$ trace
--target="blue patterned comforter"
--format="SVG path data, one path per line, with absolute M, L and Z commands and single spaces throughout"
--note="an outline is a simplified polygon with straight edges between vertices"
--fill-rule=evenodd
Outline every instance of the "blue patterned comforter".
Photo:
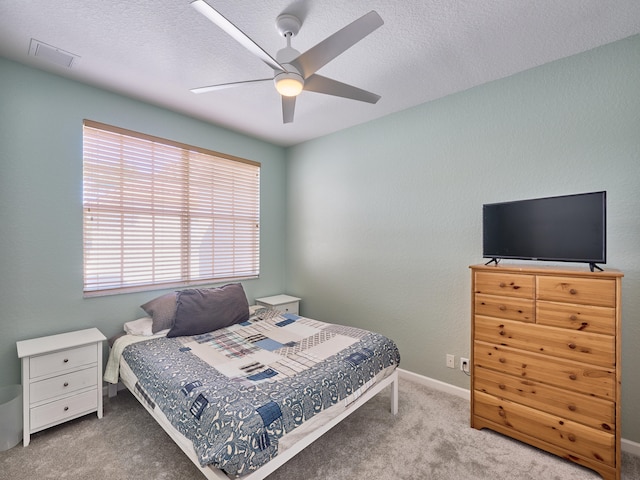
M 136 387 L 155 409 L 159 407 L 175 428 L 192 441 L 201 465 L 211 464 L 231 475 L 243 475 L 255 470 L 277 455 L 279 439 L 321 411 L 351 396 L 360 394 L 380 371 L 399 365 L 400 357 L 395 343 L 384 336 L 355 328 L 329 324 L 290 314 L 270 310 L 261 312 L 261 318 L 252 317 L 250 321 L 205 334 L 189 337 L 157 338 L 127 346 L 122 355 L 138 379 Z

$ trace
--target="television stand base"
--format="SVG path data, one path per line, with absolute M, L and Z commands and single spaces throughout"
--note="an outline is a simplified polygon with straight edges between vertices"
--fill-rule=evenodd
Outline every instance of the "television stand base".
M 604 270 L 596 264 L 592 262 L 590 262 L 589 265 L 590 271 L 592 272 L 596 271 L 594 270 L 596 269 L 601 272 Z
M 492 263 L 495 263 L 496 267 L 497 266 L 500 260 L 499 258 L 491 258 L 491 259 L 483 265 L 487 266 Z

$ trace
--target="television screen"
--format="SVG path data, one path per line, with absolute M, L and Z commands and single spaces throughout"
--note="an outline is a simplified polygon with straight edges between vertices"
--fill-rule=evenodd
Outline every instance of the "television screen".
M 606 191 L 490 204 L 483 205 L 483 257 L 495 259 L 515 259 L 576 262 L 606 263 Z

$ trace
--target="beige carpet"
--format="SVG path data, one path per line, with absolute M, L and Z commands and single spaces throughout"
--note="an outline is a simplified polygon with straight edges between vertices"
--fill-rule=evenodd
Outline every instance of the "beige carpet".
M 494 480 L 582 480 L 601 479 L 596 473 L 490 431 L 477 431 L 468 427 L 469 410 L 468 401 L 402 379 L 400 383 L 400 413 L 395 417 L 389 413 L 389 391 L 384 391 L 269 477 L 268 480 L 348 480 L 352 479 L 455 480 L 489 479 Z M 122 390 L 115 399 L 105 399 L 104 418 L 99 421 L 95 414 L 34 434 L 29 447 L 23 448 L 21 444 L 0 454 L 0 479 L 23 480 L 65 479 L 72 480 L 104 479 L 109 480 L 150 479 L 158 480 L 203 479 L 202 475 L 128 392 Z M 623 454 L 623 480 L 640 480 L 640 458 Z

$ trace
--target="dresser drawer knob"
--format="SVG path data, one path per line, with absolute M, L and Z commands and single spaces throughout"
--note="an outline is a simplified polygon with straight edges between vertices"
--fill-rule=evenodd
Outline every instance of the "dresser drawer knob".
M 499 308 L 499 310 L 504 311 L 508 308 L 504 305 L 500 305 Z
M 506 287 L 506 284 L 503 282 L 502 281 L 499 285 L 500 288 L 502 288 Z
M 505 363 L 506 361 L 507 360 L 503 358 L 499 358 L 499 362 L 501 363 Z
M 69 383 L 68 382 L 64 382 L 63 386 L 66 387 L 70 386 L 69 385 Z
M 69 361 L 68 357 L 67 359 L 66 357 L 63 361 L 63 363 L 68 363 Z
M 577 290 L 576 290 L 572 288 L 572 289 L 569 290 L 569 293 L 572 295 L 574 295 L 578 293 Z
M 576 380 L 577 378 L 576 374 L 570 374 L 569 377 L 572 380 Z
M 574 442 L 576 441 L 576 438 L 574 434 L 569 434 L 568 437 L 569 441 Z
M 604 423 L 601 425 L 604 430 L 610 431 L 612 430 L 611 426 L 607 425 L 609 424 Z
M 67 406 L 65 406 L 63 410 L 65 411 L 65 412 L 69 410 L 69 407 Z
M 575 349 L 576 347 L 577 346 L 573 343 L 569 343 L 568 346 L 571 349 Z
M 568 409 L 573 412 L 575 412 L 577 408 L 576 407 L 575 405 L 571 404 L 569 406 L 568 404 Z
M 575 314 L 573 315 L 572 315 L 569 317 L 571 321 L 575 321 L 577 320 L 577 316 Z
M 499 384 L 499 389 L 504 390 L 506 389 L 506 386 L 503 384 Z

